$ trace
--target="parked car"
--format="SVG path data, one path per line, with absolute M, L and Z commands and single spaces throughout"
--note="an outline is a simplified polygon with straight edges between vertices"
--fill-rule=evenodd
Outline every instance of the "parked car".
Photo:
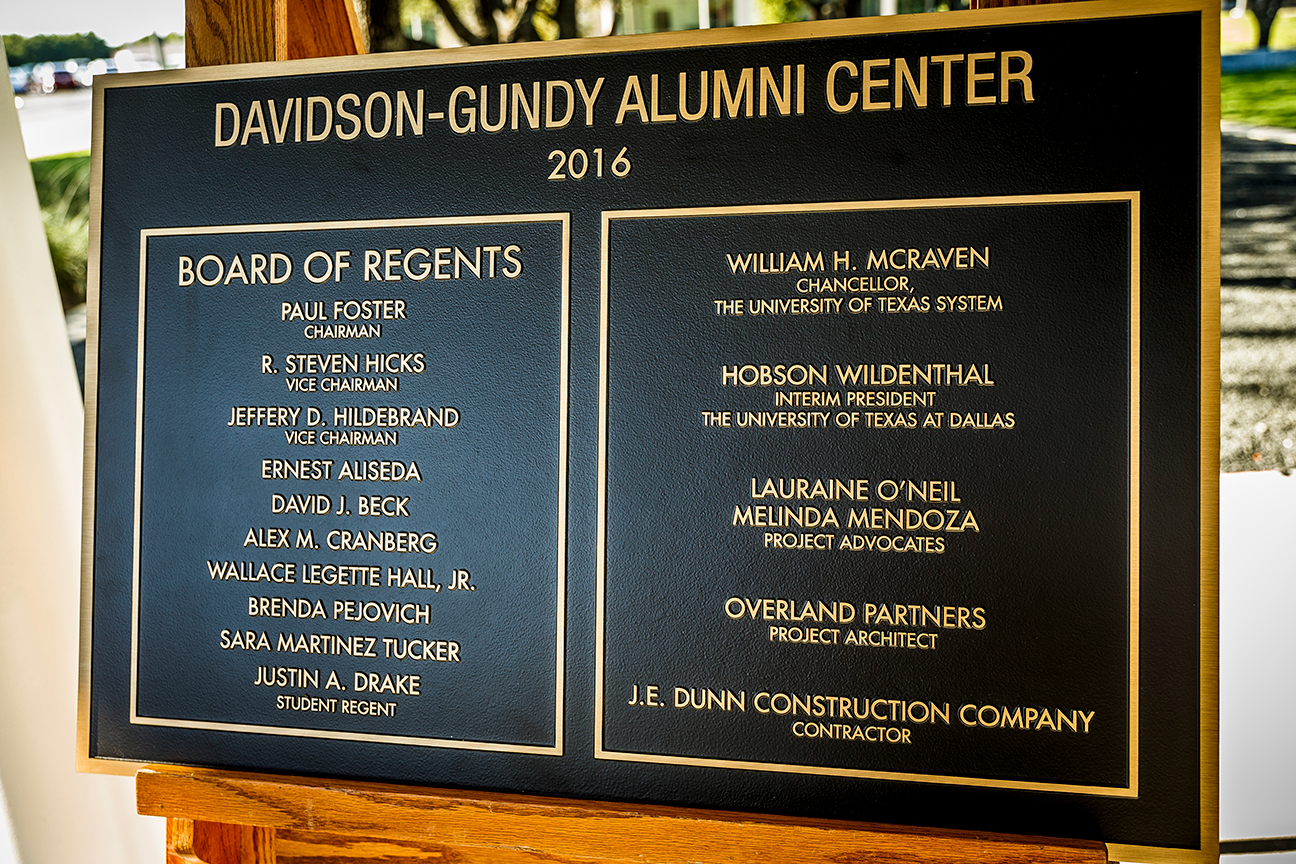
M 31 76 L 31 90 L 46 93 L 51 93 L 57 90 L 80 88 L 81 84 L 73 71 L 69 71 L 66 65 L 62 63 L 57 64 L 48 62 L 33 65 Z
M 46 93 L 54 91 L 53 80 L 54 64 L 47 62 L 33 64 L 30 73 L 30 92 L 42 92 Z
M 23 94 L 28 92 L 30 87 L 30 82 L 29 77 L 26 71 L 19 67 L 9 67 L 9 76 L 14 94 Z

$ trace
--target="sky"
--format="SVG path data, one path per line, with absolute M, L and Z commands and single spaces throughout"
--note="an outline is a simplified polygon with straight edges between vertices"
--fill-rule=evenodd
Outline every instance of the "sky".
M 0 0 L 0 33 L 30 36 L 45 33 L 68 33 L 93 31 L 110 45 L 117 45 L 133 41 L 154 32 L 164 35 L 184 30 L 184 0 L 56 0 Z

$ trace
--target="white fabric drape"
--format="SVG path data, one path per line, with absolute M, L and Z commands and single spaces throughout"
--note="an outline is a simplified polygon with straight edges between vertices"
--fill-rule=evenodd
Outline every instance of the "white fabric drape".
M 23 864 L 60 864 L 91 859 L 99 864 L 158 861 L 163 857 L 163 820 L 136 816 L 131 778 L 75 773 L 83 409 L 32 179 L 12 98 L 0 99 L 0 782 L 9 820 L 0 808 L 0 863 L 14 845 Z M 10 825 L 14 843 L 5 842 Z

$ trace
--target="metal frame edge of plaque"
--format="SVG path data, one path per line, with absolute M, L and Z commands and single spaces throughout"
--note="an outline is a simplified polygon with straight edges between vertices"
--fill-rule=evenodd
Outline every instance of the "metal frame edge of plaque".
M 1219 53 L 1217 7 L 1202 0 L 1088 0 L 1084 2 L 951 13 L 694 31 L 690 32 L 269 63 L 96 78 L 93 97 L 91 200 L 88 288 L 84 486 L 76 760 L 78 771 L 133 775 L 144 763 L 91 757 L 91 687 L 94 593 L 95 513 L 99 420 L 99 346 L 105 91 L 111 89 L 297 75 L 640 52 L 662 49 L 818 39 L 854 35 L 908 33 L 1189 12 L 1201 13 L 1200 331 L 1200 450 L 1199 717 L 1200 845 L 1190 849 L 1107 842 L 1110 859 L 1187 864 L 1218 860 L 1218 631 L 1219 261 Z M 557 753 L 562 753 L 564 711 L 570 706 L 564 698 L 563 654 L 568 634 L 562 620 L 566 591 L 569 460 L 568 452 L 569 222 L 564 220 L 563 293 L 561 472 L 559 513 Z M 602 716 L 603 590 L 604 393 L 600 386 L 597 613 L 595 713 Z M 803 771 L 957 784 L 978 782 L 961 778 L 762 764 L 727 764 L 722 760 L 678 760 L 647 757 L 645 761 L 674 761 L 771 771 Z M 1132 770 L 1129 790 L 1113 790 L 1046 784 L 989 782 L 985 785 L 1137 797 L 1138 725 L 1134 715 L 1130 738 Z M 1131 585 L 1131 715 L 1138 714 L 1138 576 Z M 596 758 L 635 760 L 643 757 L 603 751 L 601 726 L 596 729 Z M 1137 500 L 1139 484 L 1138 451 L 1134 446 L 1131 461 L 1131 494 Z M 760 208 L 665 208 L 657 212 L 748 211 Z M 1138 251 L 1133 257 L 1134 321 L 1138 322 Z M 1135 322 L 1130 373 L 1137 378 L 1140 360 Z M 807 209 L 850 209 L 850 201 L 799 205 Z M 916 201 L 859 202 L 860 207 L 913 206 Z M 534 221 L 557 214 L 510 214 L 499 219 Z M 1134 249 L 1138 248 L 1137 195 L 1134 191 Z M 1132 573 L 1138 573 L 1138 542 L 1130 550 Z M 604 220 L 631 216 L 632 211 L 605 211 Z M 420 741 L 429 746 L 473 746 L 459 742 Z M 270 727 L 245 730 L 285 735 L 285 729 Z M 342 734 L 333 737 L 375 740 L 386 737 Z M 432 222 L 463 222 L 470 218 L 434 217 Z M 1140 531 L 1134 505 L 1130 532 Z M 604 257 L 602 289 L 606 303 L 606 261 Z M 605 373 L 606 357 L 599 356 L 600 379 Z M 1137 406 L 1138 388 L 1131 388 L 1131 401 Z M 1132 194 L 1112 192 L 1110 200 Z M 229 229 L 257 230 L 240 224 Z M 606 257 L 606 231 L 601 246 Z M 1130 431 L 1137 444 L 1137 426 Z

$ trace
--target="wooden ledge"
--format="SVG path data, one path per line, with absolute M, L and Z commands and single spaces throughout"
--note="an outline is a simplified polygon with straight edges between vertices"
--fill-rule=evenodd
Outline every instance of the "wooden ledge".
M 138 812 L 145 815 L 275 829 L 286 847 L 299 847 L 300 856 L 280 848 L 278 860 L 321 860 L 322 846 L 360 848 L 364 837 L 448 857 L 450 850 L 488 852 L 454 860 L 634 861 L 640 864 L 704 863 L 765 864 L 773 857 L 786 864 L 839 864 L 868 861 L 1045 863 L 1106 864 L 1104 843 L 700 810 L 413 787 L 388 784 L 265 775 L 152 765 L 136 774 Z M 346 839 L 345 843 L 323 843 L 320 833 Z M 328 860 L 341 860 L 335 847 Z

